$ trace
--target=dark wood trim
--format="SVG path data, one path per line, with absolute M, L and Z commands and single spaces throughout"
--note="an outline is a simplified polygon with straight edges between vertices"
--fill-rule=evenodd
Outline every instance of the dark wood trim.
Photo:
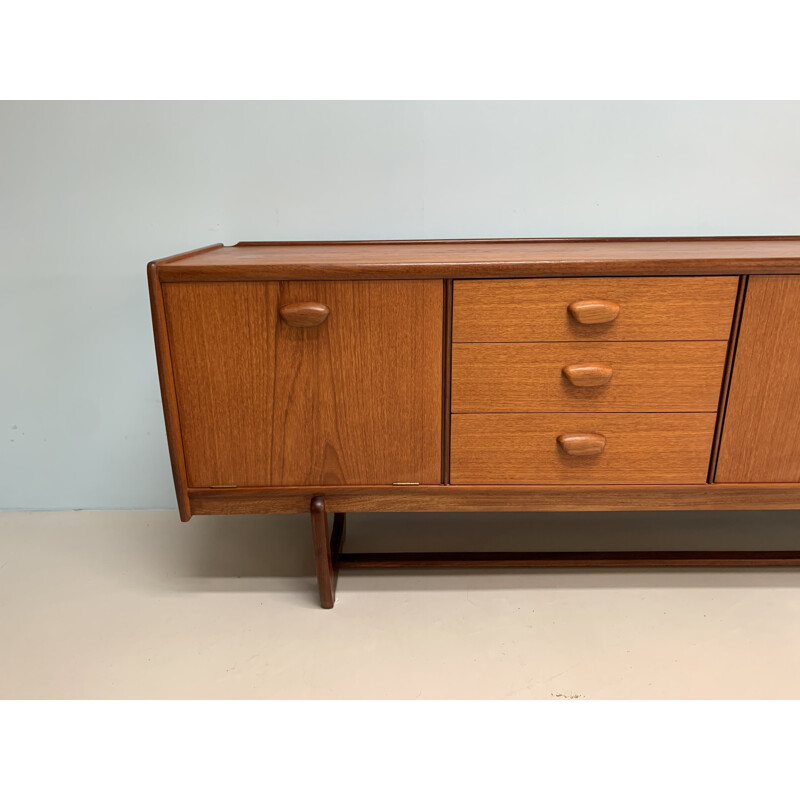
M 334 513 L 334 520 L 331 537 L 331 556 L 334 567 L 338 565 L 346 539 L 346 514 L 341 512 Z
M 740 280 L 734 308 L 728 348 L 723 374 L 714 436 L 709 467 L 708 482 L 713 483 L 715 477 L 717 462 L 724 423 L 724 418 L 729 392 L 742 315 L 746 294 L 748 276 L 742 275 Z
M 163 297 L 156 264 L 152 262 L 148 265 L 148 281 L 157 365 L 169 453 L 181 521 L 187 521 L 192 517 L 192 513 L 188 490 L 188 481 L 181 433 L 179 413 L 175 389 Z
M 452 364 L 452 327 L 453 305 L 453 280 L 444 280 L 443 345 L 443 359 L 442 382 L 443 387 L 442 406 L 442 484 L 450 484 L 450 440 Z
M 379 553 L 344 553 L 346 513 L 334 513 L 333 533 L 329 539 L 325 497 L 315 495 L 310 504 L 316 567 L 321 606 L 328 609 L 334 606 L 339 569 L 416 569 L 539 568 L 582 569 L 587 567 L 613 569 L 622 568 L 713 568 L 800 567 L 800 551 L 609 551 L 587 552 L 583 551 L 541 552 L 401 552 Z
M 334 604 L 338 571 L 337 566 L 344 540 L 344 514 L 335 514 L 333 536 L 329 539 L 327 514 L 325 498 L 321 496 L 314 496 L 310 503 L 310 511 L 312 526 L 312 535 L 315 557 L 316 570 L 321 604 L 322 608 L 332 608 Z
M 633 551 L 613 552 L 475 552 L 353 553 L 342 554 L 338 561 L 339 569 L 456 568 L 577 568 L 594 567 L 598 568 L 691 567 L 800 567 L 800 551 Z
M 697 485 L 596 485 L 574 486 L 552 485 L 526 486 L 335 486 L 222 489 L 188 489 L 192 514 L 306 513 L 312 497 L 324 494 L 328 510 L 336 512 L 388 511 L 562 511 L 697 510 L 800 509 L 800 484 L 701 484 Z

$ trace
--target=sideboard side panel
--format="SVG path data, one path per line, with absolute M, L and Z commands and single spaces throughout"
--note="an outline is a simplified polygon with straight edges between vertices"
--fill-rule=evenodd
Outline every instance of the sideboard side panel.
M 729 483 L 774 482 L 800 482 L 800 336 L 800 276 L 756 276 L 749 278 L 722 434 L 715 482 Z
M 163 295 L 163 289 L 156 264 L 151 262 L 147 269 L 152 321 L 158 372 L 167 439 L 178 506 L 181 520 L 187 521 L 193 516 L 188 492 L 188 485 L 173 372 Z

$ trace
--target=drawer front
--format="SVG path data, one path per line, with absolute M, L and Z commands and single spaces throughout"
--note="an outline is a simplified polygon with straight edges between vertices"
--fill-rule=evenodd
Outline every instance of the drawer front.
M 451 483 L 458 485 L 497 484 L 700 484 L 706 482 L 716 416 L 712 413 L 638 414 L 513 414 L 454 414 L 451 423 Z
M 714 277 L 526 279 L 455 280 L 454 285 L 453 314 L 453 342 L 503 342 L 631 340 L 723 340 L 729 337 L 738 282 L 735 276 Z
M 454 413 L 483 412 L 556 412 L 560 411 L 651 412 L 717 412 L 727 341 L 662 342 L 543 343 L 500 343 L 454 344 L 452 352 L 452 375 L 451 406 Z

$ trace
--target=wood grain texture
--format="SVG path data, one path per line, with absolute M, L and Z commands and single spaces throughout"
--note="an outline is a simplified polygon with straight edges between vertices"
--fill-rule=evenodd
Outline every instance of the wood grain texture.
M 335 592 L 337 580 L 337 572 L 334 565 L 330 539 L 328 532 L 328 524 L 326 508 L 324 497 L 315 495 L 310 504 L 310 512 L 312 528 L 312 540 L 315 557 L 315 563 L 321 608 L 332 609 L 335 601 Z
M 419 241 L 245 243 L 163 262 L 162 280 L 227 280 L 425 278 L 457 278 L 592 275 L 641 275 L 742 274 L 764 272 L 800 272 L 800 237 L 700 237 L 682 238 L 437 240 Z
M 572 386 L 584 388 L 604 386 L 608 384 L 613 376 L 613 368 L 610 364 L 597 362 L 567 364 L 563 366 L 561 372 L 563 376 Z
M 440 486 L 285 487 L 217 490 L 189 489 L 192 514 L 307 513 L 312 496 L 324 493 L 327 510 L 337 512 L 401 512 L 498 511 L 579 511 L 800 509 L 800 484 L 793 484 L 600 485 L 480 486 Z
M 714 413 L 642 414 L 455 414 L 451 422 L 451 480 L 452 484 L 670 484 L 705 483 L 715 423 Z M 601 455 L 576 457 L 565 454 L 556 441 L 560 435 L 598 433 L 606 438 L 605 447 Z
M 327 318 L 330 312 L 329 308 L 323 304 L 314 302 L 302 302 L 289 304 L 280 308 L 279 313 L 282 320 L 286 323 L 294 327 L 313 327 L 322 324 Z
M 189 483 L 192 487 L 233 484 L 243 486 L 374 484 L 408 481 L 439 484 L 441 476 L 442 330 L 442 283 L 415 281 L 358 282 L 270 282 L 171 284 L 164 288 Z M 279 319 L 279 307 L 306 301 L 323 303 L 331 309 L 330 317 L 319 327 L 294 328 Z
M 606 439 L 604 435 L 595 433 L 565 433 L 558 436 L 556 440 L 559 446 L 564 453 L 570 456 L 583 457 L 589 457 L 599 455 L 605 450 Z
M 715 480 L 719 482 L 800 482 L 800 276 L 771 276 L 749 278 L 740 328 L 721 440 Z
M 619 314 L 620 307 L 618 303 L 608 300 L 579 300 L 569 304 L 568 311 L 573 318 L 580 324 L 601 324 L 610 322 L 615 320 Z
M 162 403 L 174 485 L 181 520 L 185 522 L 191 518 L 191 509 L 188 494 L 188 480 L 184 455 L 178 406 L 173 377 L 173 370 L 162 290 L 156 267 L 152 262 L 148 267 L 148 280 L 154 338 Z
M 272 481 L 267 457 L 274 404 L 270 385 L 274 379 L 274 334 L 277 324 L 278 288 L 276 284 L 216 283 L 201 285 L 164 285 L 164 292 L 171 349 L 174 356 L 174 371 L 189 486 L 229 485 L 270 485 Z
M 702 341 L 698 342 L 628 342 L 576 343 L 504 343 L 454 344 L 452 348 L 452 411 L 456 413 L 483 412 L 570 412 L 581 411 L 640 412 L 717 411 L 723 369 L 728 345 L 726 341 Z M 603 362 L 612 368 L 612 374 L 607 383 L 594 386 L 576 386 L 562 373 L 566 366 Z
M 497 342 L 659 340 L 719 340 L 728 339 L 738 284 L 737 277 L 617 278 L 490 280 L 459 280 L 454 282 L 453 342 Z M 612 321 L 600 324 L 580 324 L 567 310 L 573 302 L 598 297 L 620 303 L 619 315 Z

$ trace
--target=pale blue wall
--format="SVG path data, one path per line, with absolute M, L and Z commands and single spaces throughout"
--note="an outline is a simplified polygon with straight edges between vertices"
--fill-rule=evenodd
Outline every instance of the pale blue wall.
M 144 265 L 149 260 L 216 241 L 267 239 L 800 234 L 800 103 L 690 102 L 252 103 L 5 103 L 0 103 L 0 383 L 0 508 L 141 508 L 174 506 L 151 334 Z

